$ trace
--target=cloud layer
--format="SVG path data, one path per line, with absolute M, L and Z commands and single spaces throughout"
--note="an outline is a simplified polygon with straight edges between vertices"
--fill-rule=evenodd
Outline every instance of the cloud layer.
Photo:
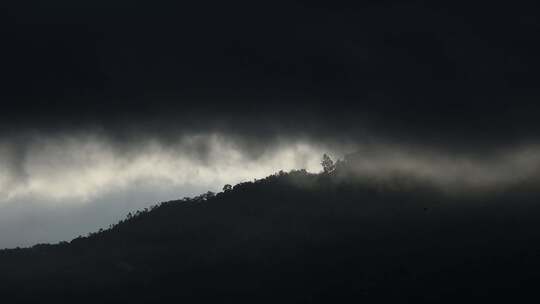
M 347 153 L 356 152 L 353 170 L 358 176 L 391 185 L 397 179 L 435 186 L 448 193 L 462 195 L 482 193 L 487 194 L 525 183 L 535 186 L 540 176 L 540 145 L 530 144 L 487 151 L 459 152 L 426 146 L 370 140 L 365 142 L 316 140 L 312 137 L 274 137 L 253 139 L 235 134 L 204 132 L 157 138 L 141 134 L 139 139 L 132 133 L 129 140 L 120 140 L 105 133 L 83 131 L 70 133 L 26 133 L 4 138 L 0 145 L 0 248 L 64 240 L 105 227 L 117 221 L 127 213 L 161 201 L 199 194 L 208 191 L 219 191 L 225 183 L 233 184 L 264 177 L 280 170 L 303 169 L 319 173 L 321 155 L 328 152 L 334 159 L 343 158 Z
M 320 171 L 320 157 L 325 152 L 339 158 L 356 151 L 354 164 L 356 175 L 385 180 L 400 176 L 435 185 L 450 191 L 486 191 L 536 179 L 540 166 L 540 146 L 532 144 L 486 152 L 477 152 L 473 154 L 458 153 L 425 147 L 399 144 L 373 143 L 323 143 L 305 139 L 284 138 L 263 142 L 247 143 L 227 134 L 207 133 L 180 136 L 169 142 L 153 139 L 149 137 L 130 144 L 119 144 L 97 133 L 49 136 L 26 135 L 24 143 L 9 141 L 0 142 L 0 204 L 23 200 L 48 202 L 54 204 L 78 204 L 92 201 L 112 191 L 128 191 L 141 185 L 152 185 L 156 190 L 170 187 L 205 188 L 216 191 L 225 183 L 234 183 L 263 177 L 281 170 L 304 169 L 313 172 Z
M 218 134 L 184 136 L 169 144 L 150 139 L 141 141 L 129 148 L 121 147 L 97 135 L 73 136 L 64 135 L 52 138 L 32 137 L 22 146 L 6 143 L 0 144 L 0 203 L 23 199 L 67 203 L 87 202 L 97 198 L 110 191 L 127 190 L 140 184 L 153 185 L 157 188 L 181 186 L 206 187 L 210 190 L 217 190 L 220 185 L 260 178 L 280 170 L 302 168 L 318 172 L 320 155 L 324 152 L 323 146 L 297 141 L 284 141 L 256 156 L 248 154 L 235 141 Z
M 517 147 L 500 149 L 488 152 L 464 153 L 454 153 L 434 149 L 411 146 L 387 145 L 360 147 L 358 152 L 348 158 L 352 160 L 350 164 L 354 173 L 365 178 L 378 180 L 384 182 L 400 178 L 412 183 L 431 185 L 449 194 L 466 194 L 489 193 L 503 190 L 523 184 L 534 185 L 539 182 L 540 174 L 540 145 L 533 144 Z

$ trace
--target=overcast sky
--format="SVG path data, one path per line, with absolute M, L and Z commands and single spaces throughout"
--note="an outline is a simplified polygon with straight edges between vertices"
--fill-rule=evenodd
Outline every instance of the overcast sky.
M 360 174 L 386 177 L 399 171 L 439 185 L 450 191 L 489 191 L 514 182 L 535 179 L 539 162 L 539 73 L 540 62 L 539 23 L 534 7 L 520 4 L 448 5 L 438 2 L 427 5 L 414 1 L 358 1 L 355 5 L 317 1 L 275 1 L 267 5 L 251 1 L 204 1 L 166 6 L 130 1 L 36 1 L 28 3 L 3 3 L 0 17 L 3 48 L 0 52 L 2 84 L 0 118 L 0 247 L 25 246 L 40 242 L 67 240 L 113 223 L 129 212 L 158 202 L 220 189 L 224 184 L 260 178 L 277 171 L 304 168 L 317 173 L 322 152 L 338 158 L 350 152 L 365 151 Z

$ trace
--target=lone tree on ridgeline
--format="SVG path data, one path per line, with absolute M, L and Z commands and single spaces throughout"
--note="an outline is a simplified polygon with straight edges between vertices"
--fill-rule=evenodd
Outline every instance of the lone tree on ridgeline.
M 324 173 L 329 173 L 335 170 L 335 165 L 333 161 L 327 154 L 323 154 L 321 164 L 323 168 Z

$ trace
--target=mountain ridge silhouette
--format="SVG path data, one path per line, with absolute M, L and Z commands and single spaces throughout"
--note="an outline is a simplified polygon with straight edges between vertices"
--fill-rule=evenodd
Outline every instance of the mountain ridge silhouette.
M 304 170 L 282 171 L 257 181 L 241 183 L 218 194 L 209 192 L 196 197 L 165 202 L 133 214 L 108 229 L 66 242 L 0 251 L 0 297 L 15 303 L 94 303 L 146 303 L 160 301 L 184 301 L 190 303 L 203 303 L 215 301 L 313 303 L 359 300 L 371 302 L 444 302 L 513 299 L 534 296 L 535 285 L 540 275 L 540 224 L 537 220 L 540 210 L 536 191 L 508 191 L 485 197 L 447 196 L 430 186 L 395 185 L 387 187 L 348 175 L 343 162 L 338 162 L 333 172 L 314 174 Z

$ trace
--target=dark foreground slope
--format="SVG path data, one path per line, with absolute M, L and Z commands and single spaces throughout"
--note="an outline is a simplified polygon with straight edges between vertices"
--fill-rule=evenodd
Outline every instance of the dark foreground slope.
M 514 301 L 535 296 L 540 276 L 540 217 L 539 196 L 533 191 L 524 190 L 480 196 L 445 196 L 429 189 L 395 187 L 391 190 L 342 176 L 338 173 L 314 175 L 298 171 L 287 174 L 280 174 L 252 183 L 241 184 L 223 193 L 164 203 L 121 222 L 108 230 L 56 245 L 40 245 L 26 249 L 0 251 L 0 298 L 3 303 L 31 302 L 40 303 L 123 303 L 162 302 L 195 303 L 207 302 L 256 303 L 348 302 L 352 300 L 407 302 L 466 302 L 496 300 Z

